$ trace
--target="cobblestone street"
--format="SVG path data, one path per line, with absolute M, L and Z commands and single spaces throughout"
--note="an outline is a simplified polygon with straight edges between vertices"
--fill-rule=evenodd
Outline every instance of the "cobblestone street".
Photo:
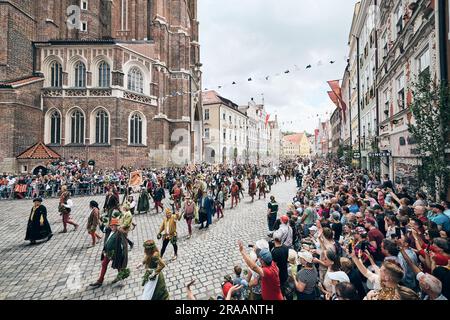
M 97 197 L 74 198 L 75 205 L 73 218 L 81 227 L 76 231 L 70 226 L 68 234 L 57 234 L 63 229 L 57 209 L 57 199 L 43 200 L 48 210 L 48 216 L 54 235 L 51 241 L 32 246 L 24 240 L 27 220 L 32 205 L 32 201 L 0 201 L 0 230 L 2 237 L 0 248 L 1 257 L 0 266 L 0 299 L 81 299 L 85 300 L 106 299 L 139 299 L 143 290 L 142 283 L 143 269 L 136 269 L 143 257 L 142 243 L 149 239 L 156 239 L 157 232 L 163 217 L 161 214 L 134 215 L 134 222 L 138 225 L 130 234 L 130 238 L 136 245 L 130 253 L 128 266 L 131 271 L 131 277 L 112 286 L 111 282 L 115 277 L 118 271 L 109 268 L 103 286 L 97 289 L 91 289 L 88 285 L 97 279 L 100 271 L 101 264 L 100 260 L 101 244 L 89 249 L 90 239 L 85 228 L 89 211 L 88 204 L 90 200 L 96 200 L 103 207 L 104 196 Z M 236 242 L 240 239 L 246 244 L 254 243 L 258 239 L 265 238 L 267 233 L 266 218 L 267 203 L 269 198 L 250 204 L 248 194 L 236 209 L 230 210 L 230 201 L 226 205 L 225 218 L 218 221 L 214 218 L 214 223 L 206 232 L 195 227 L 193 237 L 188 240 L 186 223 L 183 219 L 178 223 L 179 251 L 178 261 L 169 262 L 163 272 L 165 276 L 171 299 L 186 299 L 185 284 L 195 277 L 196 281 L 192 289 L 198 299 L 206 299 L 212 296 L 217 296 L 221 291 L 220 285 L 225 274 L 232 274 L 234 264 L 243 264 Z M 295 193 L 295 181 L 291 180 L 274 185 L 272 191 L 280 205 L 280 212 L 283 212 Z M 164 258 L 169 260 L 174 253 L 170 244 Z

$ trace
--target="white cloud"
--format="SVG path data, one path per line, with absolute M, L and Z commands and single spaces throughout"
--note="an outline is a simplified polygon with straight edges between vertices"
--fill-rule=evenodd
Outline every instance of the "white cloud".
M 203 87 L 216 90 L 222 95 L 241 105 L 247 103 L 252 96 L 257 101 L 261 101 L 261 93 L 264 93 L 266 107 L 273 116 L 277 111 L 279 122 L 295 121 L 295 125 L 284 125 L 285 130 L 305 130 L 312 132 L 318 122 L 317 113 L 324 117 L 326 112 L 332 113 L 334 107 L 327 95 L 328 87 L 326 81 L 341 78 L 346 65 L 347 44 L 355 0 L 198 0 L 200 28 L 201 58 L 203 65 Z M 281 73 L 280 77 L 272 78 L 268 81 L 258 80 L 247 82 L 247 78 L 264 78 L 267 74 Z M 312 64 L 312 69 L 304 70 L 307 64 Z M 283 73 L 287 68 L 292 71 L 287 75 Z M 299 71 L 294 72 L 294 65 L 299 66 Z M 336 64 L 330 65 L 329 60 L 336 60 Z M 238 82 L 237 86 L 230 85 L 234 81 Z M 218 85 L 226 85 L 221 89 L 217 89 Z M 322 67 L 316 64 L 322 60 Z

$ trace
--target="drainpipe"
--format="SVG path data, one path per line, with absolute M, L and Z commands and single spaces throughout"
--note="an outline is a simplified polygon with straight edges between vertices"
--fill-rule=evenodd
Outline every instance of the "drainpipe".
M 438 6 L 439 16 L 439 48 L 440 70 L 440 78 L 442 83 L 448 84 L 448 71 L 447 50 L 447 41 L 449 40 L 446 29 L 446 18 L 448 9 L 446 5 L 447 0 L 439 0 Z
M 378 53 L 379 53 L 378 48 L 379 50 L 378 43 L 378 31 L 376 25 L 377 21 L 375 24 L 375 36 L 374 34 L 375 42 L 375 73 L 374 71 L 375 77 L 374 81 L 376 104 L 376 119 L 375 123 L 376 127 L 375 136 L 376 148 L 376 152 L 379 153 L 380 152 L 379 143 L 379 137 L 380 133 L 379 124 L 379 101 L 378 78 L 379 60 Z M 381 174 L 381 168 L 380 159 L 376 159 L 377 170 L 377 177 L 380 178 Z M 378 0 L 374 0 L 374 4 L 376 8 L 378 4 Z
M 361 106 L 361 102 L 360 81 L 360 41 L 359 37 L 355 36 L 355 37 L 357 41 L 357 86 L 358 106 L 358 141 L 359 161 L 359 168 L 362 169 L 362 163 L 361 144 L 361 116 L 360 112 Z

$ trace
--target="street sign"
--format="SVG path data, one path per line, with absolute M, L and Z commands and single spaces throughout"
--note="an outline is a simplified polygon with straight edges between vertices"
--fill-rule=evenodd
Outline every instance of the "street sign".
M 369 157 L 374 158 L 390 157 L 391 155 L 391 153 L 389 152 L 380 152 L 376 153 L 369 153 Z
M 356 159 L 362 158 L 361 157 L 361 156 L 360 152 L 354 152 L 353 154 L 353 158 Z

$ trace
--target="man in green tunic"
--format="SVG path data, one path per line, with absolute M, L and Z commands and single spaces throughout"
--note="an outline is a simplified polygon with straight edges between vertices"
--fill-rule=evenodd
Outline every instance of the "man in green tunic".
M 90 284 L 91 287 L 97 288 L 102 286 L 109 262 L 112 261 L 112 268 L 118 270 L 118 275 L 114 281 L 112 282 L 113 284 L 127 277 L 130 270 L 126 269 L 128 261 L 128 245 L 126 235 L 118 230 L 120 223 L 119 219 L 113 218 L 110 223 L 110 232 L 106 235 L 107 239 L 105 242 L 104 248 L 101 257 L 102 263 L 102 267 L 99 279 L 94 283 Z

